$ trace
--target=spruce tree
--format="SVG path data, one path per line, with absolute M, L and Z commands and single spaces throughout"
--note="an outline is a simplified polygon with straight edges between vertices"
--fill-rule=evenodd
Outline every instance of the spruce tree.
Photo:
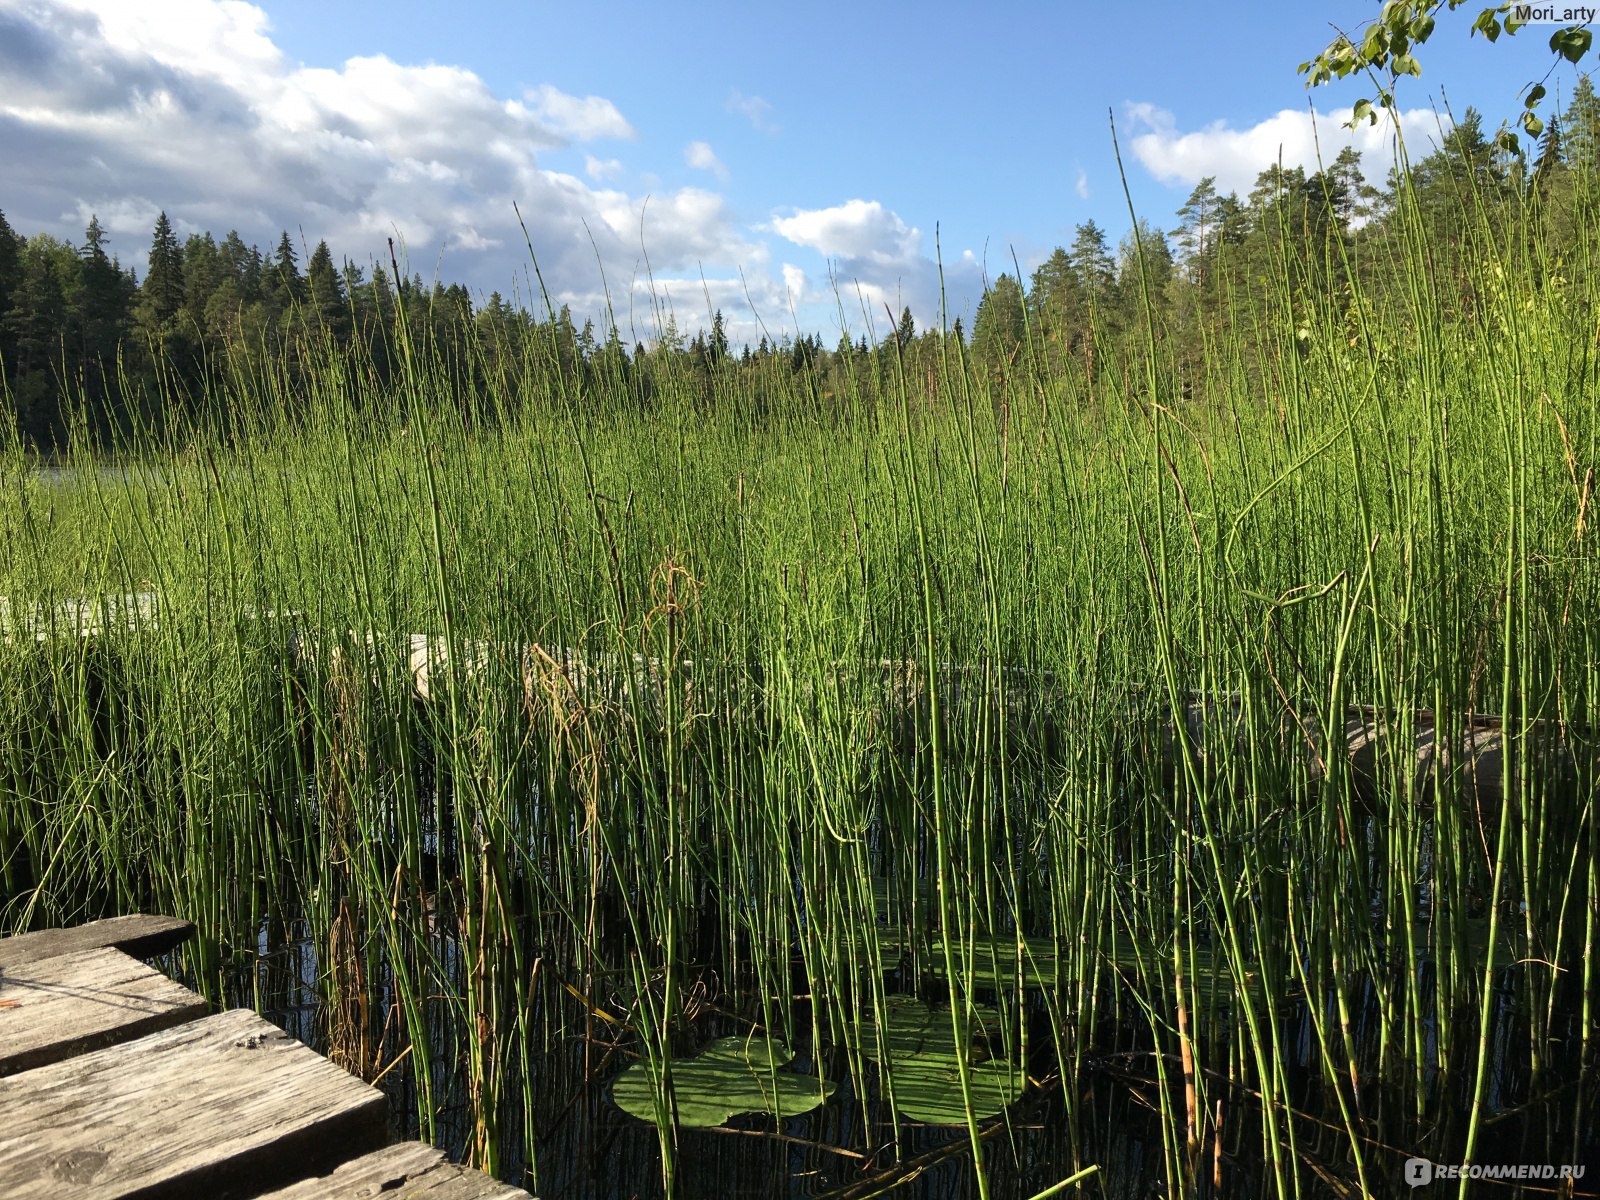
M 287 231 L 282 231 L 276 254 L 268 273 L 269 279 L 268 292 L 283 310 L 304 302 L 306 295 L 305 281 L 298 271 L 298 262 L 293 244 Z
M 1590 77 L 1584 74 L 1575 86 L 1572 99 L 1562 117 L 1562 136 L 1565 142 L 1566 163 L 1576 172 L 1592 176 L 1600 173 L 1600 102 Z
M 81 285 L 77 297 L 80 352 L 85 363 L 103 363 L 114 359 L 125 328 L 125 299 L 121 272 L 105 250 L 106 238 L 96 216 L 92 215 L 79 253 Z
M 1075 276 L 1089 304 L 1095 306 L 1108 301 L 1115 280 L 1114 265 L 1103 230 L 1092 219 L 1076 227 L 1070 258 Z
M 1070 344 L 1075 338 L 1082 323 L 1082 299 L 1080 285 L 1071 259 L 1065 249 L 1057 247 L 1035 271 L 1030 281 L 1029 298 L 1030 309 L 1047 340 L 1053 343 Z
M 155 224 L 146 276 L 141 291 L 139 320 L 149 334 L 158 335 L 169 330 L 183 305 L 185 288 L 182 254 L 178 241 L 164 210 Z
M 310 302 L 322 327 L 341 339 L 348 335 L 351 324 L 349 308 L 343 282 L 334 266 L 330 251 L 325 240 L 320 240 L 314 250 L 308 265 L 306 279 Z
M 909 347 L 915 338 L 915 322 L 908 306 L 904 306 L 895 333 L 898 344 L 903 348 Z
M 1003 369 L 1009 366 L 1019 351 L 1026 333 L 1023 294 L 1019 283 L 1008 274 L 1002 274 L 980 300 L 975 316 L 972 343 L 973 355 L 992 369 Z
M 15 344 L 6 327 L 6 319 L 21 284 L 22 263 L 21 258 L 22 243 L 7 222 L 4 213 L 0 211 L 0 361 L 10 373 L 15 356 Z

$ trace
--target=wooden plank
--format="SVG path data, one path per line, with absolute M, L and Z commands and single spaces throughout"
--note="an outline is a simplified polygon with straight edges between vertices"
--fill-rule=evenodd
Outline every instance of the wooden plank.
M 147 958 L 168 952 L 194 934 L 194 927 L 190 922 L 165 916 L 136 914 L 97 921 L 65 929 L 48 929 L 0 939 L 0 969 L 90 949 L 114 947 L 135 958 Z
M 418 1141 L 393 1145 L 342 1165 L 328 1176 L 303 1182 L 265 1196 L 260 1200 L 355 1200 L 378 1196 L 404 1200 L 528 1200 L 528 1193 L 495 1180 L 485 1173 L 451 1164 L 441 1152 Z
M 234 1010 L 11 1077 L 0 1088 L 0 1175 L 7 1200 L 169 1200 L 176 1197 L 239 1198 L 331 1170 L 336 1163 L 377 1148 L 386 1141 L 386 1099 L 250 1011 Z
M 115 949 L 105 948 L 60 955 L 0 969 L 0 1077 L 39 1067 L 95 1049 L 127 1041 L 206 1015 L 209 1009 L 203 998 L 144 964 Z

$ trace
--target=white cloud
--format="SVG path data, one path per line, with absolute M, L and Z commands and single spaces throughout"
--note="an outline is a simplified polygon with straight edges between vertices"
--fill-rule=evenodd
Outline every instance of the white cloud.
M 1074 185 L 1074 190 L 1081 199 L 1089 199 L 1091 194 L 1086 172 L 1081 166 L 1076 169 L 1076 175 Z
M 808 300 L 824 300 L 841 309 L 846 328 L 853 338 L 870 328 L 882 333 L 893 326 L 903 307 L 910 307 L 920 329 L 938 325 L 941 297 L 949 301 L 953 313 L 971 310 L 982 290 L 982 265 L 969 253 L 945 265 L 942 288 L 938 263 L 922 252 L 922 233 L 880 202 L 854 199 L 833 207 L 799 211 L 772 219 L 770 228 L 789 241 L 820 252 L 830 260 L 828 289 L 808 294 Z M 793 289 L 796 281 L 785 272 L 786 282 Z
M 538 155 L 578 139 L 633 136 L 633 129 L 610 101 L 540 87 L 517 99 L 498 95 L 471 70 L 449 65 L 410 66 L 379 55 L 353 58 L 336 67 L 298 65 L 276 48 L 263 10 L 237 0 L 67 0 L 22 4 L 0 0 L 0 162 L 5 162 L 5 214 L 14 228 L 77 240 L 92 213 L 98 214 L 124 264 L 141 269 L 156 212 L 166 210 L 180 233 L 237 229 L 248 242 L 272 248 L 283 228 L 313 244 L 325 237 L 337 256 L 385 261 L 391 235 L 423 273 L 506 293 L 528 271 L 513 205 L 519 205 L 552 297 L 581 313 L 603 309 L 604 287 L 624 299 L 644 273 L 641 235 L 654 270 L 728 275 L 749 267 L 752 283 L 781 298 L 782 280 L 762 273 L 769 251 L 743 228 L 720 194 L 697 188 L 659 191 L 650 200 L 619 188 L 620 161 L 584 155 L 585 178 L 541 166 Z
M 895 213 L 876 201 L 853 199 L 840 205 L 818 210 L 800 210 L 787 217 L 774 218 L 772 228 L 791 242 L 814 249 L 827 256 L 863 260 L 879 266 L 911 263 L 918 257 L 922 236 L 920 230 L 910 227 Z
M 652 281 L 635 280 L 631 296 L 636 323 L 644 337 L 654 338 L 664 329 L 670 319 L 680 333 L 691 337 L 693 329 L 709 327 L 712 313 L 721 310 L 730 344 L 736 351 L 746 344 L 755 347 L 763 336 L 774 343 L 796 332 L 791 314 L 792 307 L 783 284 L 766 274 L 742 277 L 658 277 Z
M 1329 165 L 1345 146 L 1354 146 L 1362 155 L 1363 172 L 1374 182 L 1381 182 L 1394 162 L 1393 126 L 1387 114 L 1377 125 L 1364 124 L 1353 130 L 1345 126 L 1353 111 L 1347 108 L 1314 117 L 1309 111 L 1284 110 L 1248 128 L 1236 131 L 1220 120 L 1191 133 L 1178 131 L 1172 113 L 1145 102 L 1126 106 L 1133 126 L 1145 130 L 1133 137 L 1130 144 L 1135 157 L 1161 182 L 1192 185 L 1207 176 L 1215 176 L 1218 191 L 1248 193 L 1261 171 L 1278 162 L 1316 172 L 1321 164 Z M 1431 109 L 1415 109 L 1400 113 L 1400 123 L 1414 154 L 1439 133 L 1438 119 Z
M 785 291 L 789 302 L 797 306 L 805 302 L 808 298 L 807 276 L 803 269 L 793 264 L 784 263 L 781 268 Z
M 684 152 L 685 160 L 689 166 L 710 172 L 720 181 L 726 182 L 729 176 L 727 168 L 719 159 L 709 144 L 703 141 L 694 141 L 687 145 Z
M 726 103 L 727 110 L 745 117 L 756 130 L 771 135 L 775 135 L 780 132 L 780 126 L 771 120 L 772 105 L 766 100 L 758 95 L 747 96 L 733 88 Z
M 575 141 L 589 141 L 604 138 L 637 139 L 637 133 L 610 100 L 595 96 L 573 97 L 548 84 L 527 90 L 525 95 L 535 113 L 552 128 Z

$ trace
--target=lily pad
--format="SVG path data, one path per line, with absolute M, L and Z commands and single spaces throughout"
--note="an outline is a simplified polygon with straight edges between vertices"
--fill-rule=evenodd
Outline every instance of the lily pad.
M 1019 978 L 1024 987 L 1049 986 L 1055 984 L 1061 947 L 1054 938 L 1030 935 L 1021 939 L 1020 956 L 1016 936 L 1008 933 L 981 934 L 967 947 L 964 966 L 973 986 L 999 988 L 1014 984 Z M 943 956 L 935 952 L 930 961 L 930 972 L 935 979 L 945 976 Z M 963 969 L 961 951 L 956 951 L 958 972 Z
M 799 1115 L 818 1107 L 832 1094 L 835 1084 L 824 1079 L 779 1071 L 795 1056 L 782 1042 L 733 1035 L 712 1042 L 697 1056 L 671 1062 L 672 1090 L 678 1125 L 688 1127 L 716 1127 L 741 1113 L 769 1113 L 780 1119 Z M 656 1099 L 662 1088 L 661 1074 L 650 1060 L 643 1060 L 626 1069 L 613 1083 L 612 1096 L 619 1108 L 643 1120 L 655 1121 Z
M 968 1118 L 961 1091 L 960 1070 L 964 1058 L 974 1117 L 993 1117 L 1020 1097 L 1024 1083 L 1023 1070 L 1006 1061 L 987 1059 L 971 1046 L 956 1048 L 947 1010 L 935 1013 L 914 996 L 887 996 L 881 1023 L 869 1017 L 856 1024 L 864 1055 L 887 1066 L 895 1107 L 906 1117 L 928 1124 L 962 1124 Z M 998 1032 L 1001 1017 L 993 1008 L 978 1005 L 967 1013 L 972 1033 Z

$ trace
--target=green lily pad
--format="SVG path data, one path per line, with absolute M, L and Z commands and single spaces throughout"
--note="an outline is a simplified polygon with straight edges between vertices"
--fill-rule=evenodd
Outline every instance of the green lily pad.
M 1061 946 L 1053 937 L 1029 936 L 1021 939 L 1020 955 L 1016 935 L 1005 933 L 981 934 L 966 948 L 965 969 L 973 986 L 1001 988 L 1020 981 L 1024 987 L 1052 986 L 1056 980 Z M 930 959 L 930 972 L 934 978 L 944 978 L 945 970 L 942 954 L 936 951 Z M 961 951 L 957 948 L 954 955 L 959 974 L 963 968 Z
M 974 1117 L 993 1117 L 1020 1097 L 1025 1082 L 1022 1070 L 1007 1061 L 987 1059 L 971 1046 L 956 1048 L 947 1010 L 935 1013 L 914 996 L 887 996 L 881 1024 L 870 1017 L 856 1024 L 864 1055 L 887 1066 L 896 1108 L 908 1118 L 928 1124 L 963 1124 L 967 1118 L 960 1085 L 961 1062 L 965 1060 Z M 989 1006 L 976 1006 L 968 1012 L 971 1033 L 998 1032 L 1001 1016 Z
M 1107 945 L 1100 949 L 1101 958 L 1119 972 L 1123 979 L 1137 987 L 1142 975 L 1148 975 L 1166 985 L 1171 983 L 1174 967 L 1170 945 L 1163 947 L 1137 945 L 1119 934 L 1114 934 Z M 1212 947 L 1200 944 L 1184 957 L 1186 978 L 1189 986 L 1200 992 L 1213 992 L 1225 1001 L 1239 990 L 1228 959 Z M 1257 1005 L 1267 1003 L 1268 995 L 1258 970 L 1245 970 L 1243 977 L 1243 990 Z
M 770 1113 L 780 1120 L 808 1112 L 822 1104 L 834 1091 L 834 1083 L 821 1078 L 779 1072 L 795 1055 L 781 1042 L 732 1035 L 712 1042 L 697 1056 L 671 1062 L 672 1090 L 678 1125 L 686 1127 L 715 1127 L 742 1113 Z M 612 1091 L 614 1102 L 627 1113 L 647 1121 L 655 1121 L 656 1099 L 662 1088 L 661 1074 L 647 1058 L 633 1065 L 616 1078 Z

